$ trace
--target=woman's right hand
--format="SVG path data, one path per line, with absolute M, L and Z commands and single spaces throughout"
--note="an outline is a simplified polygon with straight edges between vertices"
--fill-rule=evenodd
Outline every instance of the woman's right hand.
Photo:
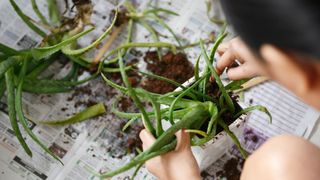
M 216 68 L 219 74 L 223 73 L 223 71 L 228 67 L 227 74 L 230 80 L 236 80 L 255 77 L 255 76 L 264 75 L 264 70 L 262 64 L 253 54 L 250 50 L 241 39 L 237 37 L 229 41 L 230 42 L 223 43 L 220 45 L 217 51 L 220 56 L 220 58 L 217 62 Z M 239 66 L 234 67 L 232 66 L 236 61 L 236 60 L 241 63 Z

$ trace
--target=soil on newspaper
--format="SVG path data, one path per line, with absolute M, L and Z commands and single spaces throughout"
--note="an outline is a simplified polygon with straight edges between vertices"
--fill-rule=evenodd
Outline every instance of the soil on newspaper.
M 231 159 L 227 161 L 224 165 L 222 170 L 217 172 L 216 175 L 216 179 L 221 179 L 226 178 L 228 180 L 239 180 L 240 178 L 241 173 L 244 162 L 244 160 L 240 158 L 231 158 Z
M 219 179 L 234 180 L 239 180 L 242 170 L 244 162 L 244 159 L 236 157 L 234 157 L 228 160 L 218 168 L 219 170 L 220 168 L 222 169 L 215 172 L 215 170 L 209 167 L 210 168 L 206 170 L 201 172 L 202 179 L 205 180 Z
M 193 76 L 194 72 L 192 63 L 190 63 L 185 54 L 181 53 L 174 54 L 170 51 L 163 55 L 161 60 L 159 60 L 158 55 L 156 51 L 149 51 L 144 55 L 144 60 L 147 64 L 147 70 L 152 73 L 157 75 L 162 76 L 175 81 L 182 84 L 183 83 Z M 151 92 L 162 94 L 173 91 L 177 87 L 164 81 L 148 77 L 141 82 L 141 87 Z
M 121 145 L 125 151 L 129 153 L 134 153 L 137 155 L 136 147 L 137 148 L 141 150 L 142 148 L 142 143 L 139 137 L 140 131 L 144 128 L 142 124 L 138 122 L 136 122 L 132 124 L 123 132 L 121 131 L 125 125 L 127 121 L 122 121 L 119 125 L 119 132 L 117 132 L 117 137 L 122 141 Z M 118 103 L 118 109 L 123 112 L 127 112 L 128 111 L 133 112 L 136 110 L 132 108 L 134 108 L 132 99 L 131 99 L 127 97 L 121 97 L 121 98 Z M 118 157 L 121 158 L 123 157 Z

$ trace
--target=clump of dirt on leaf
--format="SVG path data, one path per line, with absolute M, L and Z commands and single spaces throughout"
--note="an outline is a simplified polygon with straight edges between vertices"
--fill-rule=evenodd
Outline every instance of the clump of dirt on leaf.
M 175 54 L 170 51 L 165 54 L 160 61 L 156 51 L 150 51 L 145 54 L 144 60 L 147 64 L 147 71 L 157 75 L 162 76 L 175 81 L 182 84 L 189 79 L 194 75 L 194 71 L 193 66 L 188 60 L 186 55 L 182 53 Z M 172 91 L 178 87 L 164 81 L 148 77 L 141 83 L 142 88 L 155 93 L 164 94 Z
M 129 18 L 127 15 L 128 12 L 127 9 L 126 9 L 122 6 L 120 6 L 120 10 L 118 11 L 118 15 L 116 20 L 115 22 L 115 26 L 118 27 L 119 27 L 124 24 L 128 22 Z M 116 12 L 114 9 L 112 12 L 111 10 L 111 16 L 109 17 L 113 17 L 110 20 L 111 22 L 114 17 Z

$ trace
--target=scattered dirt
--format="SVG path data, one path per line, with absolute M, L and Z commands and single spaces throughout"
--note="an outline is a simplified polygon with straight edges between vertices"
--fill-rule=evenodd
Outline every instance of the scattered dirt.
M 144 128 L 141 124 L 137 123 L 132 124 L 131 126 L 127 128 L 125 132 L 122 131 L 123 126 L 126 124 L 126 121 L 123 121 L 118 124 L 114 124 L 114 126 L 118 126 L 116 129 L 118 130 L 114 132 L 116 137 L 114 139 L 110 140 L 111 145 L 107 147 L 106 151 L 112 156 L 110 157 L 122 159 L 125 156 L 129 154 L 133 154 L 138 155 L 137 148 L 141 150 L 142 150 L 142 143 L 139 137 L 140 131 Z
M 168 78 L 175 81 L 179 83 L 183 83 L 193 76 L 193 68 L 192 64 L 188 60 L 186 54 L 180 53 L 174 54 L 170 51 L 163 56 L 161 60 L 159 60 L 158 56 L 156 51 L 151 51 L 146 53 L 144 60 L 147 64 L 147 70 L 152 73 L 158 75 Z M 152 78 L 147 78 L 141 83 L 141 87 L 151 92 L 162 94 L 173 91 L 177 87 L 164 81 L 159 80 Z
M 239 180 L 240 178 L 241 172 L 244 162 L 244 160 L 240 158 L 231 158 L 224 164 L 223 169 L 223 170 L 217 172 L 216 175 L 216 179 L 221 179 L 226 178 L 228 180 Z
M 91 89 L 91 85 L 90 84 L 86 84 L 88 85 L 80 86 L 75 88 L 73 93 L 67 99 L 68 102 L 76 100 L 75 99 L 75 97 L 81 97 L 86 95 L 89 96 L 93 96 L 93 93 Z M 77 99 L 74 105 L 74 108 L 77 108 L 81 106 L 88 107 L 92 106 L 98 103 L 96 100 L 89 99 L 85 100 L 79 100 Z M 63 111 L 62 108 L 61 110 Z
M 258 143 L 259 141 L 259 137 L 254 133 L 252 129 L 249 129 L 245 131 L 244 138 L 246 144 L 248 140 L 249 141 L 250 141 L 254 143 Z
M 131 98 L 127 97 L 121 97 L 121 98 L 118 103 L 118 107 L 120 111 L 127 112 L 129 108 L 133 105 L 133 102 Z

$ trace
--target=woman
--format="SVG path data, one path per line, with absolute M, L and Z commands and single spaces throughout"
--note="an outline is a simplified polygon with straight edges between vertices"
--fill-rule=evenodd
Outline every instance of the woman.
M 236 60 L 241 62 L 240 66 L 233 68 L 229 68 L 227 73 L 230 79 L 234 80 L 262 75 L 267 76 L 276 81 L 294 93 L 304 101 L 320 111 L 320 1 L 304 0 L 270 0 L 266 1 L 250 0 L 222 0 L 221 2 L 229 22 L 240 36 L 222 45 L 217 49 L 221 57 L 217 64 L 216 69 L 221 73 Z M 264 144 L 247 159 L 241 176 L 242 180 L 264 180 L 279 179 L 283 180 L 304 179 L 320 179 L 320 149 L 302 138 L 290 135 L 282 135 L 270 139 Z M 199 169 L 190 149 L 189 136 L 183 130 L 176 134 L 178 142 L 175 151 L 150 160 L 145 164 L 150 172 L 160 179 L 200 179 Z M 140 133 L 144 150 L 154 142 L 154 138 L 145 130 Z

